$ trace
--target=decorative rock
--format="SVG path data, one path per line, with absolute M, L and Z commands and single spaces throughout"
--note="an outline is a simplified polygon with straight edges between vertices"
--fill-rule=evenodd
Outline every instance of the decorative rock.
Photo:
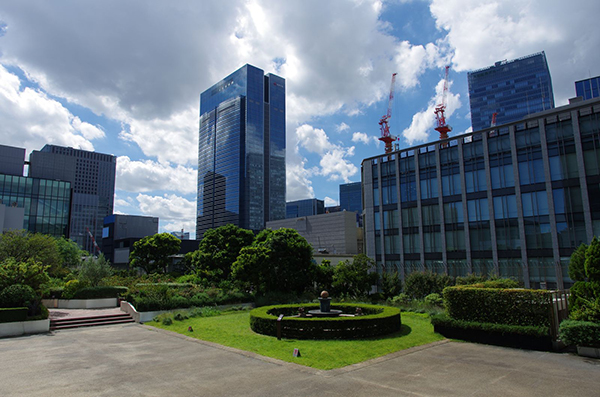
M 188 332 L 193 332 L 193 330 L 192 326 L 189 326 L 188 328 Z
M 330 297 L 329 296 L 329 293 L 328 292 L 324 290 L 324 291 L 321 292 L 320 297 L 325 299 L 326 298 Z

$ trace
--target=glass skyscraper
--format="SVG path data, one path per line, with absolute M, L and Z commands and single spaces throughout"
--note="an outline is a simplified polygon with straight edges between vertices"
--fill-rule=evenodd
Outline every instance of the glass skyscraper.
M 473 273 L 514 278 L 533 288 L 568 288 L 573 284 L 567 275 L 570 256 L 581 243 L 589 244 L 594 236 L 600 236 L 600 106 L 600 98 L 582 101 L 531 116 L 525 120 L 510 123 L 362 160 L 362 173 L 366 253 L 377 262 L 378 270 L 388 272 L 398 271 L 403 278 L 412 272 L 426 270 L 458 277 Z
M 325 213 L 324 201 L 315 198 L 311 199 L 307 199 L 292 201 L 286 203 L 286 218 L 296 218 L 300 217 L 316 215 Z
M 105 217 L 113 214 L 116 164 L 116 156 L 54 145 L 45 145 L 41 151 L 33 151 L 30 156 L 29 175 L 32 177 L 68 181 L 73 189 L 70 225 L 70 238 L 74 241 L 83 249 L 91 253 L 96 253 L 96 249 L 89 233 L 93 235 L 96 242 L 102 249 L 102 231 Z
M 256 231 L 263 229 L 267 221 L 285 219 L 285 193 L 286 187 L 285 164 L 285 79 L 272 74 L 265 75 L 262 70 L 247 64 L 203 92 L 200 97 L 197 215 L 197 239 L 201 237 L 206 230 L 231 223 L 240 227 Z
M 595 77 L 578 81 L 575 82 L 576 91 L 576 95 L 581 97 L 585 100 L 600 97 L 600 76 Z
M 528 115 L 554 108 L 554 99 L 551 78 L 544 51 L 510 61 L 500 61 L 491 66 L 474 71 L 468 73 L 468 83 L 472 125 L 473 132 L 479 130 L 490 127 L 495 112 L 497 125 L 520 120 Z

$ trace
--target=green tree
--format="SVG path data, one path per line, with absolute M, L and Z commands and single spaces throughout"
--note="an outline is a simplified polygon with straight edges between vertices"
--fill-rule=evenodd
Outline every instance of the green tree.
M 420 300 L 433 293 L 436 293 L 441 295 L 444 288 L 453 284 L 452 278 L 448 276 L 425 271 L 426 272 L 414 272 L 407 276 L 405 280 L 405 293 L 413 299 Z
M 363 254 L 355 255 L 351 263 L 347 260 L 338 264 L 335 268 L 333 278 L 333 286 L 336 292 L 341 295 L 358 298 L 368 295 L 373 285 L 377 283 L 379 277 L 375 270 L 375 262 L 370 258 Z
M 593 282 L 600 282 L 600 240 L 595 236 L 589 246 L 585 252 L 585 262 L 584 264 L 585 272 L 588 281 Z
M 130 267 L 135 268 L 140 268 L 148 274 L 157 273 L 161 272 L 166 274 L 170 261 L 169 256 L 179 253 L 181 241 L 169 233 L 160 233 L 152 236 L 145 237 L 134 243 L 132 251 L 130 255 Z
M 114 271 L 109 262 L 101 253 L 97 258 L 93 257 L 89 257 L 83 261 L 79 270 L 79 276 L 80 280 L 85 281 L 92 287 L 95 287 L 99 285 L 102 279 L 112 276 Z
M 315 279 L 317 286 L 317 293 L 320 293 L 320 291 L 325 290 L 331 294 L 335 294 L 333 286 L 333 278 L 335 270 L 335 267 L 331 265 L 331 260 L 323 259 L 320 265 L 317 266 Z
M 49 277 L 46 271 L 49 266 L 45 266 L 31 258 L 21 262 L 12 257 L 0 262 L 0 290 L 1 290 L 12 285 L 20 284 L 29 286 L 39 293 L 41 286 L 49 281 Z
M 574 281 L 586 281 L 585 270 L 585 263 L 586 253 L 588 246 L 583 242 L 572 254 L 570 258 L 568 272 L 569 278 Z
M 240 254 L 233 266 L 233 275 L 236 280 L 248 285 L 260 294 L 271 292 L 289 292 L 300 294 L 313 285 L 317 265 L 312 260 L 312 248 L 308 242 L 294 230 L 284 228 L 276 230 L 265 229 L 258 234 L 252 246 L 241 249 Z
M 386 272 L 381 274 L 381 287 L 382 293 L 385 299 L 389 299 L 394 297 L 400 294 L 402 290 L 402 283 L 400 278 L 397 272 Z
M 63 276 L 68 272 L 63 267 L 59 249 L 54 238 L 48 235 L 37 233 L 30 233 L 24 230 L 18 231 L 10 231 L 6 232 L 0 236 L 0 262 L 12 257 L 18 262 L 28 262 L 30 259 L 47 267 L 48 273 L 52 276 Z
M 205 278 L 212 282 L 218 282 L 229 279 L 232 271 L 232 266 L 239 255 L 242 248 L 249 246 L 253 243 L 254 235 L 251 231 L 240 228 L 232 224 L 223 226 L 206 231 L 200 243 L 197 251 L 186 255 L 186 262 L 187 266 L 201 277 Z
M 84 257 L 90 256 L 88 252 L 83 250 L 73 241 L 64 237 L 60 237 L 55 239 L 59 252 L 62 264 L 64 266 L 71 269 L 76 269 L 81 264 L 83 256 Z

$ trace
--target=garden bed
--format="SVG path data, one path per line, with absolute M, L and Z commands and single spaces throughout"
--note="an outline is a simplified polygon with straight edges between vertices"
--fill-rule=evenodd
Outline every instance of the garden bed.
M 69 309 L 88 309 L 111 308 L 118 307 L 118 298 L 104 298 L 102 299 L 42 299 L 42 303 L 48 308 Z

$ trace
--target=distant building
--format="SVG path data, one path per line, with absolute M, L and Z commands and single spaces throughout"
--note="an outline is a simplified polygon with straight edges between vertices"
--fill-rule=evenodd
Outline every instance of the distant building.
M 312 199 L 308 199 L 292 201 L 286 203 L 286 218 L 294 218 L 322 214 L 325 212 L 324 201 L 314 198 Z
M 585 100 L 600 97 L 600 75 L 595 77 L 578 81 L 575 82 L 576 96 L 581 97 Z
M 527 115 L 554 108 L 554 99 L 551 78 L 546 58 L 543 52 L 508 61 L 500 61 L 491 66 L 468 73 L 468 84 L 472 126 L 473 132 L 490 127 L 494 113 L 497 113 L 496 120 L 497 125 L 503 124 L 523 119 Z
M 271 229 L 290 228 L 295 230 L 307 240 L 311 245 L 315 253 L 328 254 L 357 254 L 362 252 L 362 241 L 358 240 L 362 236 L 357 226 L 354 212 L 340 212 L 301 217 L 268 222 L 266 227 Z
M 68 181 L 73 189 L 70 224 L 70 238 L 74 241 L 83 249 L 91 253 L 96 251 L 93 242 L 94 238 L 102 251 L 102 233 L 104 218 L 113 213 L 113 208 L 115 185 L 116 157 L 111 155 L 64 147 L 52 145 L 45 145 L 41 151 L 33 151 L 30 156 L 29 175 L 32 177 Z
M 568 276 L 569 257 L 581 243 L 589 244 L 594 236 L 600 236 L 600 99 L 592 99 L 535 114 L 524 120 L 457 136 L 443 142 L 433 142 L 365 159 L 361 170 L 364 193 L 365 237 L 366 254 L 376 261 L 379 272 L 398 272 L 403 278 L 412 272 L 426 270 L 453 276 L 463 276 L 473 273 L 515 278 L 531 288 L 569 288 L 573 282 Z
M 331 206 L 325 207 L 325 213 L 330 213 L 341 212 L 342 210 L 340 205 L 336 205 L 338 206 Z
M 26 150 L 24 148 L 20 148 L 2 145 L 0 145 L 0 174 L 20 176 L 24 176 L 24 170 Z
M 106 258 L 116 267 L 124 268 L 128 266 L 130 253 L 134 243 L 145 237 L 154 235 L 158 233 L 159 218 L 155 217 L 117 214 L 113 214 L 104 218 L 102 234 L 102 251 Z
M 359 226 L 362 227 L 362 186 L 361 182 L 354 182 L 356 183 L 341 184 L 339 187 L 340 207 L 342 211 L 349 211 L 357 213 L 356 219 Z
M 0 234 L 12 230 L 22 230 L 24 222 L 24 214 L 25 216 L 24 208 L 14 207 L 8 207 L 3 204 L 0 204 Z
M 181 240 L 189 240 L 190 238 L 190 233 L 188 232 L 184 232 L 183 230 L 181 231 L 175 231 L 171 232 L 172 235 L 180 239 Z
M 272 74 L 265 74 L 262 70 L 250 65 L 245 65 L 202 93 L 200 99 L 197 212 L 197 238 L 200 239 L 206 230 L 231 223 L 237 226 L 254 231 L 262 230 L 268 220 L 285 219 L 285 191 L 286 187 L 285 158 L 285 79 Z

